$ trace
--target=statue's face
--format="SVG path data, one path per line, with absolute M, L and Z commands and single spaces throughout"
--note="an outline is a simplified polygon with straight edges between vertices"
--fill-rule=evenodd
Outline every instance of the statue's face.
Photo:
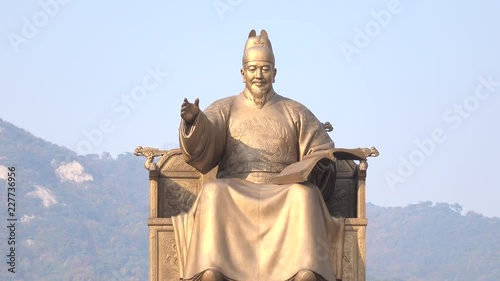
M 252 94 L 256 98 L 261 98 L 265 96 L 272 88 L 272 84 L 274 81 L 276 73 L 276 69 L 274 68 L 274 64 L 266 61 L 249 61 L 243 65 L 243 67 L 241 71 L 242 77 L 246 87 Z

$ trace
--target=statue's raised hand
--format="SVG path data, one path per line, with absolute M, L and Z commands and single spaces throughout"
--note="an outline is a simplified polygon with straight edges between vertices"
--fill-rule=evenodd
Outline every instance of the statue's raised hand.
M 181 117 L 185 122 L 188 125 L 192 125 L 198 115 L 200 111 L 199 106 L 199 101 L 198 97 L 194 102 L 194 104 L 189 102 L 186 97 L 181 106 Z

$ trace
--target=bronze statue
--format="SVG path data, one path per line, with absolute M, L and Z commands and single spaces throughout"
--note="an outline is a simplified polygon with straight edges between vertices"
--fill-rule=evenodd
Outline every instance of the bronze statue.
M 241 73 L 245 87 L 242 93 L 216 101 L 204 111 L 200 111 L 198 98 L 192 103 L 185 99 L 181 107 L 181 121 L 179 135 L 181 149 L 186 162 L 202 173 L 206 173 L 218 165 L 217 179 L 204 185 L 191 210 L 172 218 L 176 241 L 181 280 L 330 280 L 335 280 L 336 272 L 334 257 L 339 250 L 332 245 L 327 257 L 318 254 L 319 242 L 335 245 L 340 231 L 342 222 L 331 217 L 323 200 L 331 195 L 335 180 L 335 159 L 328 156 L 334 148 L 334 143 L 328 135 L 323 124 L 302 104 L 277 94 L 273 88 L 277 71 L 272 47 L 266 31 L 262 30 L 258 36 L 252 29 L 245 45 Z M 276 184 L 277 175 L 281 175 L 280 184 Z M 296 178 L 292 173 L 298 173 L 303 179 Z

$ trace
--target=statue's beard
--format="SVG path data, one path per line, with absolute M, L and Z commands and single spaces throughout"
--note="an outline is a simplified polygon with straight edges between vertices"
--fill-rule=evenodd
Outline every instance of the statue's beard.
M 254 85 L 252 85 L 249 90 L 252 96 L 252 100 L 257 108 L 261 109 L 264 105 L 269 92 L 270 92 L 271 88 L 270 86 L 260 87 L 258 87 Z

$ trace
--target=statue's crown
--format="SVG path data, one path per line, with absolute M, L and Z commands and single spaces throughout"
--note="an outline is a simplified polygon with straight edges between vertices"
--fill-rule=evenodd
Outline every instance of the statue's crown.
M 260 35 L 256 35 L 256 30 L 251 30 L 248 36 L 248 38 L 245 44 L 244 52 L 243 57 L 243 64 L 253 60 L 267 61 L 274 64 L 275 60 L 273 52 L 271 43 L 268 37 L 266 30 L 261 30 Z

